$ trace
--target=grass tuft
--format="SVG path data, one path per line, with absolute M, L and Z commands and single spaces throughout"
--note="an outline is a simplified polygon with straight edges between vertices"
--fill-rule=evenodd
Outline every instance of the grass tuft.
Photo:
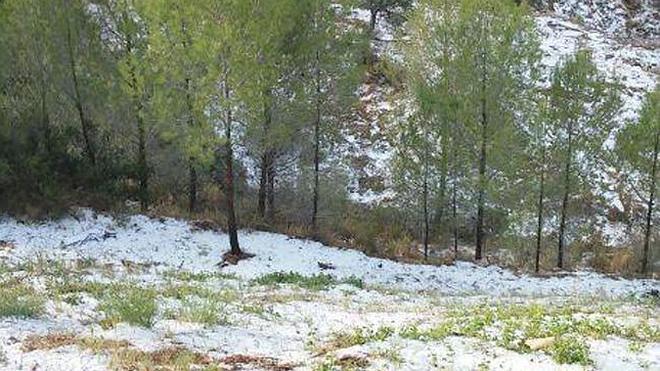
M 156 296 L 156 291 L 149 289 L 141 288 L 137 286 L 125 284 L 126 285 L 117 285 L 106 293 L 99 307 L 106 315 L 106 319 L 101 324 L 110 327 L 119 322 L 126 322 L 130 324 L 150 328 L 153 324 L 153 319 L 157 311 Z
M 19 283 L 15 284 L 8 284 L 4 283 L 0 290 L 0 318 L 5 317 L 35 318 L 43 313 L 45 301 L 43 297 L 35 293 L 33 289 L 27 285 Z
M 577 364 L 586 366 L 593 363 L 589 356 L 589 348 L 582 338 L 571 335 L 566 335 L 558 338 L 552 346 L 550 353 L 553 359 L 560 364 Z
M 340 284 L 348 284 L 360 288 L 364 287 L 363 282 L 360 278 L 353 276 L 339 281 L 332 276 L 327 274 L 318 274 L 310 276 L 305 276 L 299 273 L 293 272 L 274 272 L 255 279 L 253 282 L 260 285 L 292 284 L 306 289 L 318 291 L 321 290 L 325 290 L 332 286 Z

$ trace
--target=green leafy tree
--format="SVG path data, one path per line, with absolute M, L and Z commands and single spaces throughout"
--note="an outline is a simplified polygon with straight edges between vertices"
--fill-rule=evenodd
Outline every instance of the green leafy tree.
M 512 1 L 489 0 L 485 1 L 462 0 L 456 17 L 445 19 L 445 21 L 454 23 L 458 34 L 457 42 L 459 87 L 465 92 L 460 96 L 465 97 L 469 110 L 461 110 L 466 114 L 459 120 L 466 123 L 466 127 L 471 136 L 475 139 L 478 157 L 476 190 L 477 200 L 475 259 L 480 260 L 483 252 L 485 236 L 484 225 L 487 191 L 492 187 L 491 178 L 502 175 L 503 168 L 510 164 L 511 151 L 519 148 L 517 141 L 520 137 L 515 122 L 515 115 L 519 108 L 518 105 L 529 92 L 532 86 L 540 56 L 534 23 L 528 8 L 524 6 L 518 6 Z
M 644 241 L 641 268 L 641 273 L 648 273 L 651 254 L 651 242 L 654 206 L 658 189 L 658 159 L 660 148 L 660 87 L 656 87 L 655 91 L 648 93 L 644 102 L 638 123 L 630 123 L 618 133 L 617 146 L 620 156 L 639 178 L 640 183 L 647 191 Z
M 347 17 L 328 0 L 310 0 L 308 6 L 309 26 L 305 32 L 304 53 L 301 57 L 306 65 L 302 90 L 311 109 L 313 173 L 311 227 L 316 231 L 320 192 L 320 180 L 322 156 L 322 150 L 331 146 L 339 127 L 341 120 L 349 111 L 356 98 L 356 91 L 362 75 L 362 66 L 361 61 L 367 46 L 365 34 L 362 29 L 354 25 L 342 23 Z
M 620 108 L 620 101 L 618 91 L 615 86 L 606 82 L 603 74 L 599 72 L 594 64 L 588 51 L 579 51 L 577 54 L 567 59 L 553 73 L 550 91 L 550 105 L 552 109 L 552 115 L 558 129 L 556 140 L 556 146 L 563 149 L 562 161 L 563 175 L 557 264 L 558 268 L 564 268 L 564 255 L 566 224 L 568 218 L 569 202 L 572 194 L 575 181 L 580 169 L 576 169 L 577 165 L 577 156 L 582 157 L 581 163 L 593 171 L 596 165 L 587 163 L 586 159 L 597 158 L 597 154 L 602 151 L 604 143 L 611 131 L 614 117 Z

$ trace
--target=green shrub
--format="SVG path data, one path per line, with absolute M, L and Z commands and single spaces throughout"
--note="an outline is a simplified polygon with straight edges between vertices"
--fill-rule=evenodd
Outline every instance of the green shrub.
M 110 325 L 120 322 L 126 322 L 130 324 L 145 327 L 151 327 L 157 310 L 156 295 L 155 291 L 131 285 L 118 285 L 105 294 L 102 302 L 98 308 L 106 314 L 105 324 Z
M 584 340 L 576 336 L 567 335 L 558 338 L 552 346 L 550 353 L 555 361 L 561 364 L 572 364 L 589 365 L 593 363 L 589 357 L 589 347 L 584 341 Z
M 36 318 L 43 313 L 45 301 L 42 296 L 36 294 L 32 288 L 24 284 L 8 284 L 4 283 L 0 290 L 0 317 Z

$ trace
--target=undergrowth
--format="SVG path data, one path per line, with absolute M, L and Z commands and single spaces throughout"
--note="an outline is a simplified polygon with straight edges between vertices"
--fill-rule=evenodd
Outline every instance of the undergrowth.
M 327 274 L 318 274 L 310 276 L 305 276 L 295 272 L 284 273 L 286 272 L 274 272 L 260 277 L 252 281 L 256 284 L 261 285 L 290 284 L 296 285 L 302 288 L 315 291 L 328 289 L 329 287 L 341 284 L 348 284 L 360 288 L 364 287 L 363 282 L 360 278 L 353 276 L 340 280 L 338 280 L 332 276 Z

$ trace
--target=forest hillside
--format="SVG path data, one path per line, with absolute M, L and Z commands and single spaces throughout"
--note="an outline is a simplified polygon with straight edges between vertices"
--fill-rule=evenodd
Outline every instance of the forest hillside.
M 660 235 L 657 199 L 660 192 L 660 2 L 649 0 L 0 0 L 0 370 L 515 370 L 533 368 L 552 370 L 660 370 Z

